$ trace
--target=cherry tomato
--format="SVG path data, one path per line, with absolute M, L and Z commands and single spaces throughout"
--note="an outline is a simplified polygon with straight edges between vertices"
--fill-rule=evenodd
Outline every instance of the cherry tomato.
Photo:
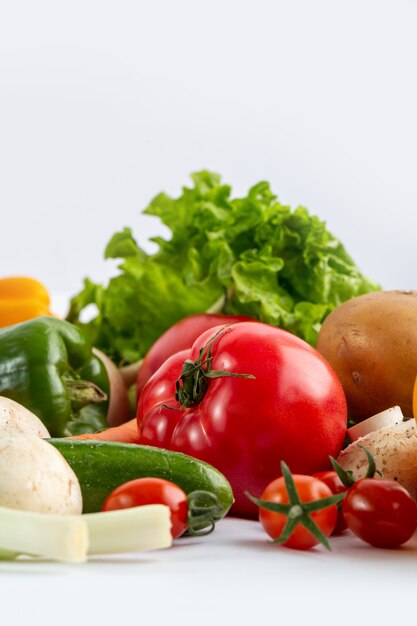
M 293 474 L 293 479 L 301 502 L 313 502 L 332 495 L 331 489 L 321 481 L 311 476 Z M 267 534 L 273 539 L 279 538 L 288 520 L 287 515 L 259 508 L 259 519 Z M 326 537 L 330 536 L 336 525 L 338 513 L 336 504 L 309 514 L 311 518 Z M 318 539 L 313 536 L 311 532 L 300 523 L 298 523 L 289 538 L 282 544 L 288 547 L 303 550 L 311 548 L 319 543 Z M 284 478 L 280 477 L 269 484 L 264 491 L 260 499 L 278 503 L 286 504 L 290 501 Z
M 347 413 L 345 396 L 337 376 L 322 356 L 304 341 L 286 331 L 258 322 L 242 322 L 233 326 L 212 328 L 201 335 L 190 350 L 185 350 L 170 357 L 151 378 L 142 391 L 137 411 L 139 443 L 182 452 L 208 462 L 224 473 L 231 483 L 235 496 L 234 515 L 255 518 L 258 509 L 245 495 L 245 489 L 255 495 L 260 494 L 268 483 L 280 474 L 279 461 L 284 460 L 295 473 L 308 474 L 329 468 L 329 455 L 337 456 L 342 446 L 346 431 Z M 207 360 L 195 368 L 202 349 L 204 359 L 211 341 L 211 372 L 207 372 Z M 212 379 L 213 371 L 227 371 L 240 376 L 249 375 L 253 378 L 221 375 Z M 183 394 L 187 392 L 191 403 L 185 404 L 176 398 L 178 387 Z M 198 375 L 197 386 L 190 378 L 184 383 L 184 367 L 192 377 Z
M 173 539 L 178 537 L 184 533 L 187 528 L 187 520 L 188 510 L 187 497 L 181 488 L 169 481 L 158 478 L 141 478 L 126 482 L 115 489 L 109 494 L 104 503 L 102 509 L 104 511 L 109 511 L 151 504 L 162 504 L 168 506 L 171 512 L 171 520 L 172 526 L 171 531 Z
M 251 321 L 248 317 L 236 315 L 216 314 L 203 313 L 189 316 L 181 320 L 169 329 L 159 337 L 146 354 L 138 372 L 137 381 L 137 397 L 139 398 L 143 388 L 147 381 L 169 357 L 176 353 L 185 349 L 190 349 L 197 338 L 205 331 L 210 328 L 223 324 L 232 324 L 244 321 Z
M 339 477 L 336 472 L 332 470 L 321 472 L 313 474 L 314 477 L 317 478 L 323 482 L 329 487 L 333 494 L 342 493 L 347 491 L 347 487 L 342 483 Z M 343 503 L 339 503 L 338 508 L 338 516 L 336 525 L 331 535 L 338 535 L 342 533 L 347 529 L 347 525 L 344 518 L 341 508 Z
M 374 546 L 382 548 L 392 548 L 397 547 L 409 540 L 416 530 L 417 526 L 417 506 L 405 488 L 394 481 L 382 479 L 365 479 L 358 480 L 350 489 L 343 502 L 342 507 L 343 514 L 348 527 L 354 534 L 364 541 Z

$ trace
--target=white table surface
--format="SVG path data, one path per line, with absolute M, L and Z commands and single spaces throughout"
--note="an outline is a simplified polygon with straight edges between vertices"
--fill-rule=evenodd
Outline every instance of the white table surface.
M 95 557 L 85 564 L 78 565 L 36 561 L 0 562 L 1 624 L 61 625 L 74 624 L 208 624 L 338 624 L 363 625 L 367 619 L 379 625 L 398 623 L 402 617 L 406 623 L 415 624 L 415 600 L 417 585 L 417 541 L 413 540 L 403 549 L 388 551 L 371 548 L 349 535 L 333 539 L 331 554 L 321 547 L 302 552 L 271 545 L 257 522 L 229 519 L 222 520 L 210 536 L 199 538 L 181 538 L 170 549 L 136 554 Z

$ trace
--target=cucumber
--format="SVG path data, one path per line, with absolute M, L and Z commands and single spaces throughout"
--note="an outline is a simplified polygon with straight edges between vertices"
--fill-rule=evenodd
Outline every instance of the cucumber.
M 221 511 L 218 520 L 226 515 L 234 500 L 231 487 L 224 475 L 210 465 L 187 455 L 149 446 L 102 441 L 52 438 L 47 440 L 62 454 L 77 476 L 81 487 L 83 498 L 83 513 L 97 512 L 101 510 L 105 499 L 112 490 L 125 482 L 142 477 L 156 477 L 168 480 L 178 485 L 187 494 L 196 490 L 206 490 L 217 496 Z

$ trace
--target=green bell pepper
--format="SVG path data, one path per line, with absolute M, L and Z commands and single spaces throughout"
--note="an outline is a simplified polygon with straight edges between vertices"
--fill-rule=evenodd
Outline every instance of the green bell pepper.
M 29 321 L 0 329 L 0 395 L 13 399 L 37 415 L 43 422 L 52 436 L 58 437 L 86 432 L 94 432 L 107 426 L 106 418 L 108 406 L 109 380 L 106 370 L 101 360 L 93 354 L 92 347 L 84 336 L 82 331 L 70 323 L 53 317 L 40 317 Z

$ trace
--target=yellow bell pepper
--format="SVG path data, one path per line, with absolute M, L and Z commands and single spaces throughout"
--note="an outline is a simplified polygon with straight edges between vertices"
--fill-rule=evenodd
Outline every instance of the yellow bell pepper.
M 50 297 L 48 292 L 44 286 L 38 281 L 29 277 L 8 277 L 0 279 L 0 327 L 12 325 L 38 317 L 52 315 L 50 308 Z

